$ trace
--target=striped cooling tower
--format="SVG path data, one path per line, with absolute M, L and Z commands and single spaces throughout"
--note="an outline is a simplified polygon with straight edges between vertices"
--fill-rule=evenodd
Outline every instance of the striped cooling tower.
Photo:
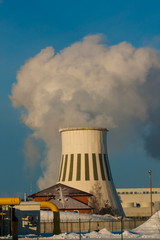
M 95 187 L 99 185 L 101 189 L 101 193 L 104 200 L 104 202 L 109 202 L 112 208 L 116 209 L 119 215 L 124 215 L 120 202 L 119 198 L 115 189 L 112 177 L 108 159 L 107 148 L 107 129 L 103 128 L 65 128 L 60 130 L 62 137 L 62 155 L 59 174 L 58 182 L 83 191 L 91 193 Z

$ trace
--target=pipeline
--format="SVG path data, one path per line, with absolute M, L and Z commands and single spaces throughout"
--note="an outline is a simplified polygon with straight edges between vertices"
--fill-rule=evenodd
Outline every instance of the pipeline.
M 56 235 L 60 234 L 61 233 L 60 226 L 60 217 L 59 210 L 56 205 L 50 202 L 46 201 L 41 201 L 40 204 L 40 208 L 46 208 L 44 207 L 51 209 L 54 214 L 54 229 L 53 233 Z
M 0 200 L 0 205 L 9 205 L 11 206 L 10 211 L 11 222 L 9 223 L 11 224 L 10 227 L 11 230 L 12 240 L 18 240 L 18 220 L 16 216 L 15 215 L 15 208 L 12 207 L 15 205 L 20 205 L 20 198 L 18 197 L 4 197 L 6 198 L 1 197 Z M 1 214 L 3 214 L 2 212 Z
M 10 206 L 15 205 L 20 205 L 20 198 L 18 197 L 4 197 L 6 198 L 1 197 L 0 200 L 0 205 L 12 205 Z

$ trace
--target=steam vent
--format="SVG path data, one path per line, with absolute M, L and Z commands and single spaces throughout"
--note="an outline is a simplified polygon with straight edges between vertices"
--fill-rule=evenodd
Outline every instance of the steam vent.
M 62 140 L 62 151 L 60 169 L 59 173 L 58 182 L 67 185 L 71 187 L 76 188 L 89 193 L 93 193 L 94 190 L 98 185 L 101 192 L 94 193 L 102 197 L 104 203 L 108 201 L 112 208 L 116 209 L 118 214 L 123 216 L 124 215 L 119 198 L 115 189 L 112 177 L 108 159 L 107 148 L 107 128 L 93 128 L 81 127 L 79 128 L 68 128 L 60 129 Z

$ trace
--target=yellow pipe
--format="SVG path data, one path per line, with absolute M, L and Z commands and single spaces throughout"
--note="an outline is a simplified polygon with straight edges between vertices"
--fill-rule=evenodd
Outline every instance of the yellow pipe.
M 59 210 L 56 205 L 50 202 L 46 201 L 41 201 L 40 204 L 40 208 L 46 208 L 44 207 L 51 209 L 54 213 L 54 229 L 53 233 L 55 234 L 59 234 L 61 233 L 60 226 L 60 217 Z
M 45 207 L 50 209 L 54 212 L 59 212 L 59 211 L 56 205 L 50 202 L 45 201 L 41 201 L 40 204 L 41 209 L 42 208 L 46 208 Z
M 0 216 L 5 216 L 7 214 L 5 213 L 0 213 Z
M 20 203 L 20 198 L 18 197 L 5 197 L 7 198 L 0 197 L 0 205 L 19 205 Z

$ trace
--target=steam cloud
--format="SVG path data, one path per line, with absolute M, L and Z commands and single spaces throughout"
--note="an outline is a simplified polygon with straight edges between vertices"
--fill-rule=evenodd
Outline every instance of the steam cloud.
M 39 158 L 40 160 L 40 155 L 39 150 L 37 145 L 36 147 L 36 144 L 33 138 L 30 135 L 26 138 L 24 147 L 25 159 L 25 167 L 27 168 L 31 168 L 33 171 L 37 166 Z
M 60 138 L 58 130 L 61 127 L 92 126 L 96 126 L 107 127 L 108 129 L 115 128 L 120 139 L 125 139 L 133 129 L 135 136 L 139 131 L 144 141 L 144 145 L 149 154 L 155 158 L 160 158 L 160 149 L 158 145 L 160 141 L 160 96 L 159 92 L 160 80 L 160 58 L 159 54 L 155 49 L 143 48 L 136 49 L 130 44 L 125 42 L 112 46 L 108 47 L 102 43 L 103 35 L 92 35 L 86 37 L 81 41 L 74 44 L 69 47 L 62 50 L 59 54 L 55 54 L 53 47 L 47 47 L 34 57 L 29 59 L 21 68 L 17 75 L 17 83 L 13 84 L 12 94 L 11 98 L 14 107 L 22 109 L 22 118 L 25 124 L 34 131 L 30 138 L 41 139 L 46 143 L 47 153 L 43 166 L 43 176 L 37 181 L 40 189 L 54 184 L 57 179 L 60 157 Z M 34 154 L 39 155 L 32 147 L 34 153 L 31 157 L 33 162 Z

